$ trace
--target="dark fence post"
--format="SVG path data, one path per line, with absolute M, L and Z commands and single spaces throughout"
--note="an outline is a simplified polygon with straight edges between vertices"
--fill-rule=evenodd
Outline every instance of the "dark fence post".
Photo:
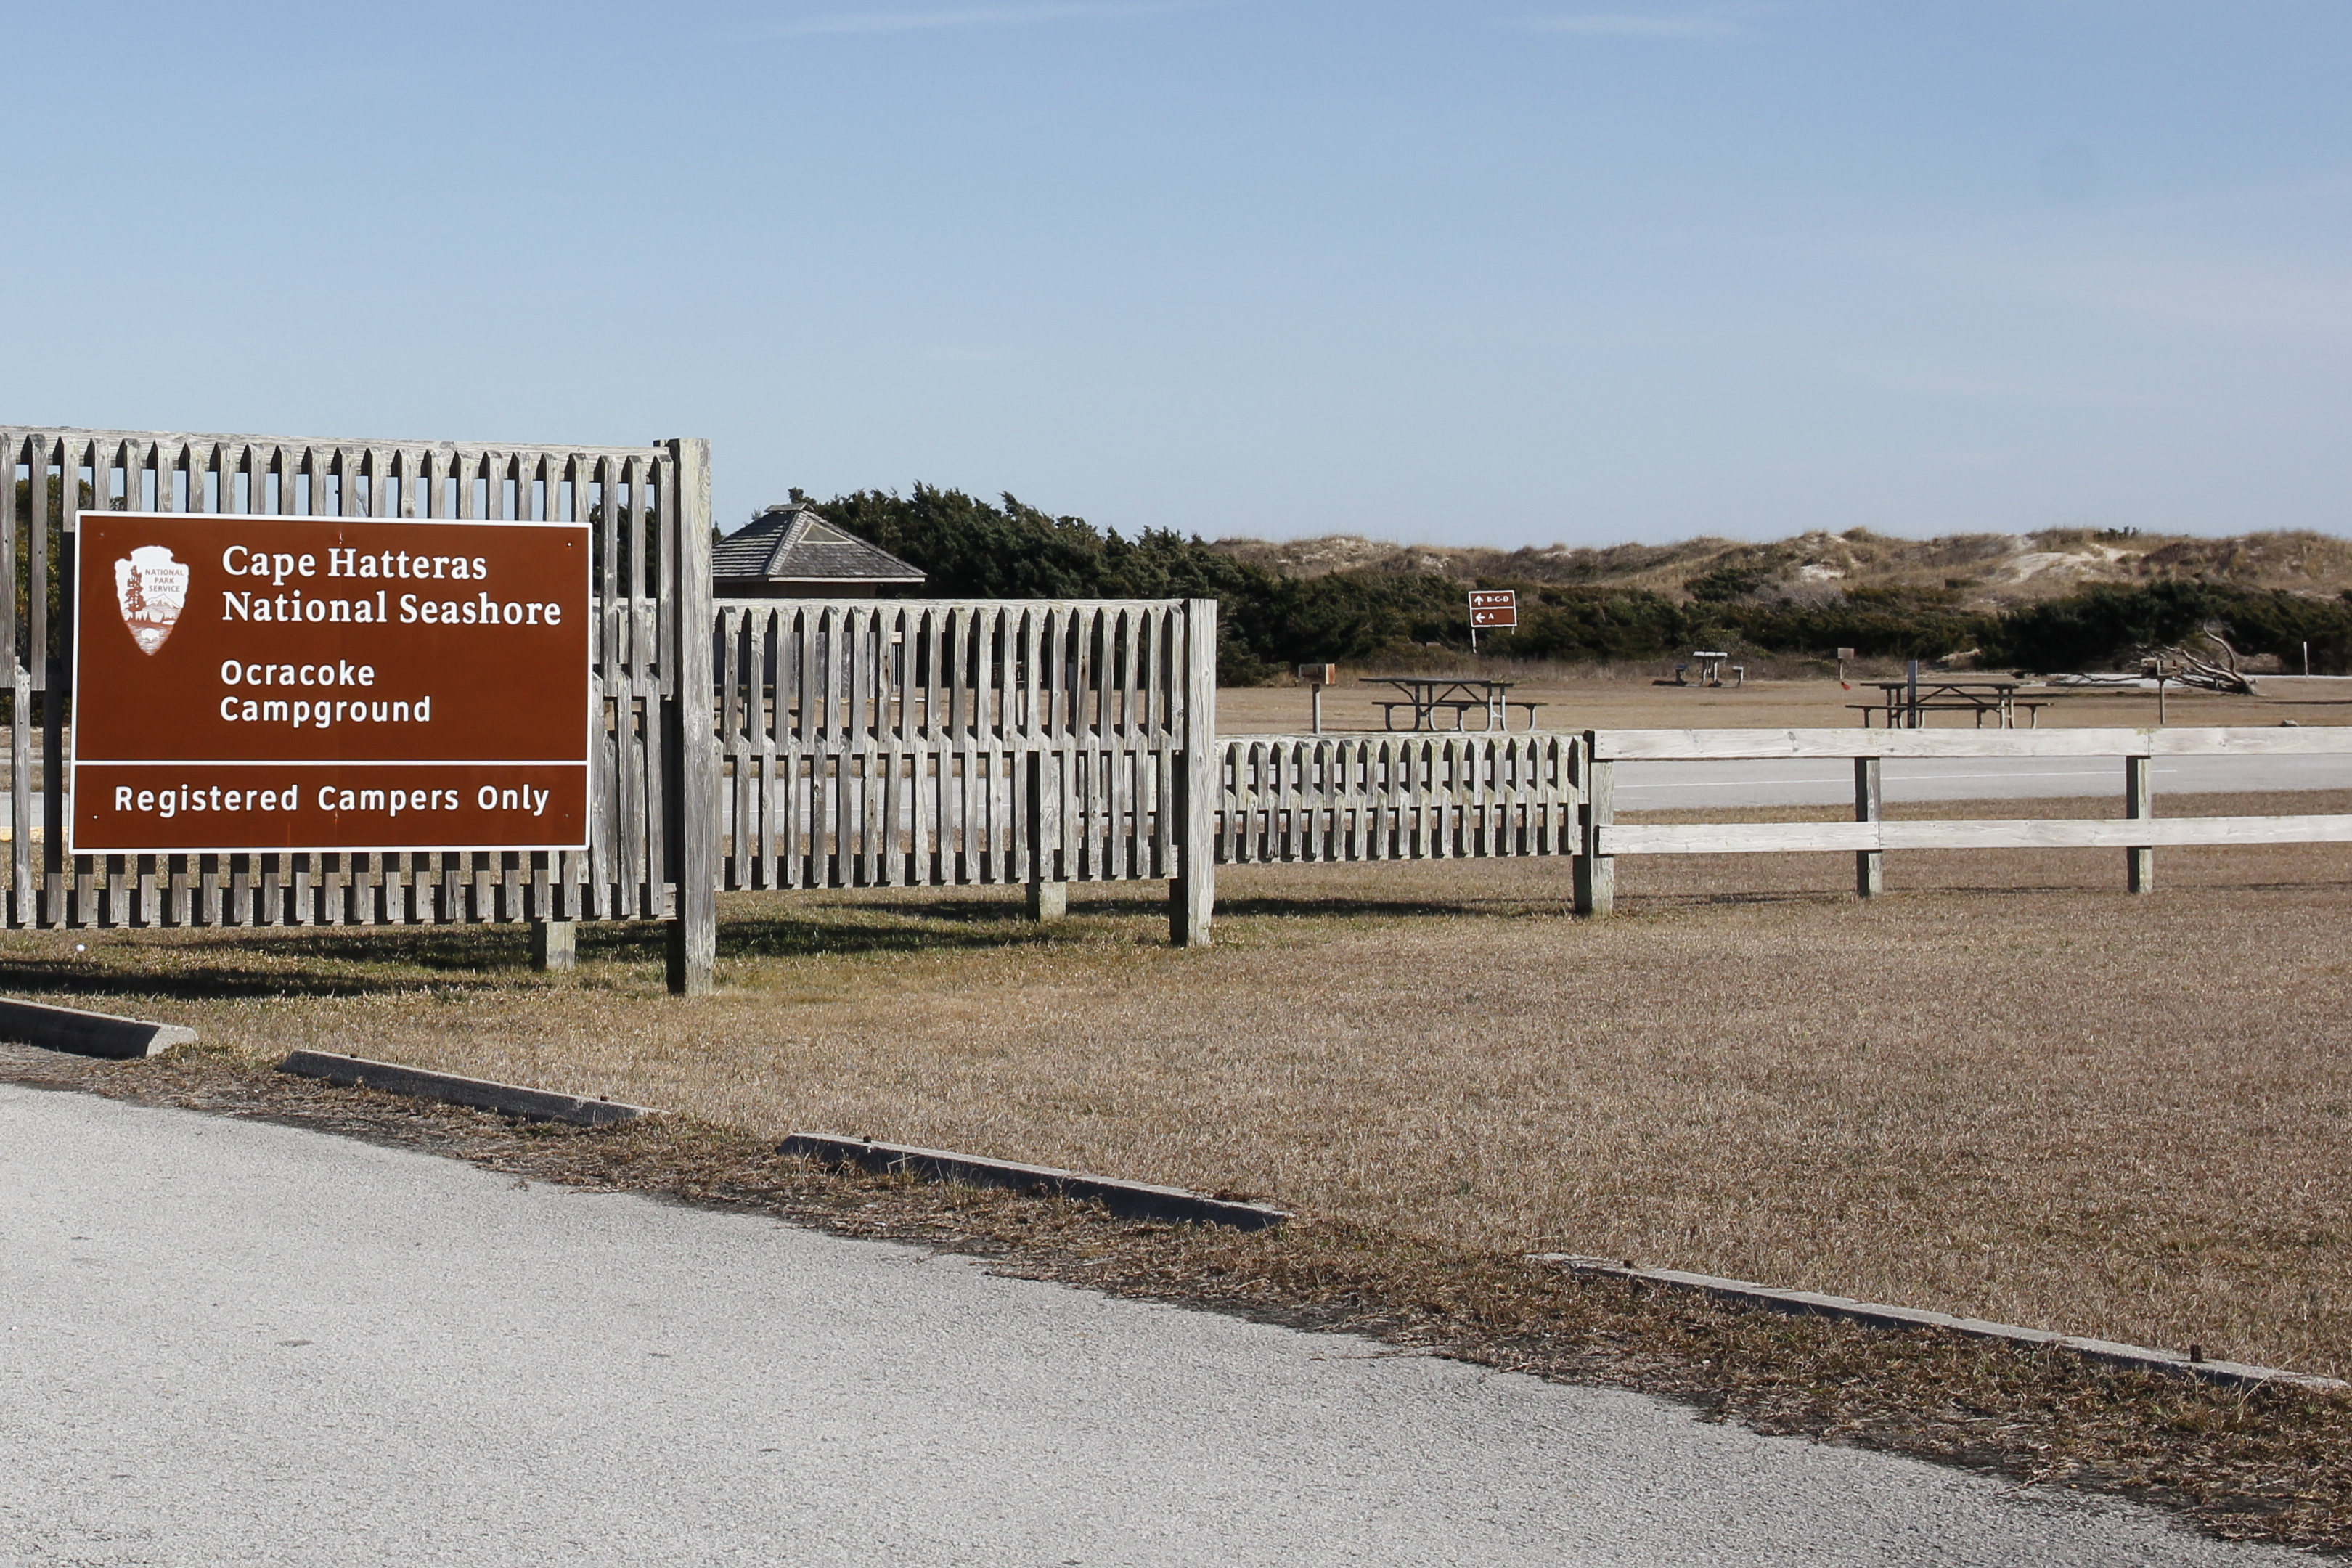
M 1584 755 L 1586 773 L 1580 814 L 1579 850 L 1572 868 L 1574 908 L 1579 915 L 1604 918 L 1613 911 L 1614 882 L 1613 858 L 1601 853 L 1602 830 L 1613 824 L 1613 761 L 1599 757 L 1598 731 L 1586 731 Z
M 2127 819 L 2144 822 L 2153 817 L 2155 810 L 2152 785 L 2152 756 L 2126 755 L 2124 814 Z M 2127 891 L 2137 894 L 2151 892 L 2154 887 L 2153 846 L 2136 846 L 2126 848 Z
M 714 709 L 709 448 L 707 439 L 692 438 L 665 442 L 673 464 L 677 502 L 673 578 L 660 586 L 672 596 L 671 643 L 660 652 L 671 662 L 673 700 L 667 704 L 663 741 L 667 836 L 675 858 L 675 900 L 667 931 L 667 987 L 672 995 L 707 995 L 714 986 L 717 882 L 719 861 L 720 782 Z
M 1875 823 L 1883 820 L 1883 760 L 1874 756 L 1854 759 L 1854 786 L 1855 821 Z M 1872 898 L 1884 893 L 1883 852 L 1874 849 L 1856 851 L 1856 889 L 1858 897 Z
M 47 567 L 53 580 L 68 585 L 58 596 L 58 613 L 53 622 L 46 612 L 47 583 L 40 575 L 40 554 L 34 557 L 33 622 L 37 645 L 30 652 L 44 664 L 44 688 L 41 693 L 43 818 L 42 883 L 37 899 L 40 924 L 55 927 L 68 924 L 75 914 L 67 898 L 68 862 L 65 855 L 68 771 L 64 741 L 65 705 L 70 680 L 71 619 L 74 609 L 72 552 L 77 541 L 79 509 L 79 455 L 69 445 L 61 462 L 61 514 L 55 555 Z M 37 472 L 33 488 L 35 526 L 46 536 L 46 472 Z M 109 466 L 101 455 L 92 453 L 93 488 L 106 483 Z

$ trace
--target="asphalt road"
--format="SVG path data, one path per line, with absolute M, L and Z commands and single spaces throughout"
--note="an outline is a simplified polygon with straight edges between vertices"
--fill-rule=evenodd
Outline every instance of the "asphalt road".
M 1919 1463 L 1703 1424 L 1675 1405 L 1622 1393 L 1570 1388 L 1328 1337 L 990 1276 L 969 1261 L 619 1195 L 530 1187 L 455 1163 L 302 1131 L 0 1086 L 0 1552 L 20 1564 L 2284 1564 L 2297 1556 L 2206 1541 L 2134 1506 L 2042 1493 Z

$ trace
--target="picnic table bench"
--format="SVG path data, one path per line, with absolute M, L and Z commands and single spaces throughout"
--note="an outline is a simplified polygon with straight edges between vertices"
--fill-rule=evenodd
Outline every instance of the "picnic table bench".
M 1994 727 L 1999 728 L 2016 728 L 2014 713 L 2026 713 L 2028 728 L 2038 728 L 2039 710 L 2053 705 L 2053 700 L 2021 700 L 2012 703 L 2011 715 Z M 1982 728 L 1984 716 L 1989 710 L 1969 703 L 1930 703 L 1923 700 L 1916 710 L 1922 715 L 1931 712 L 1964 712 L 1975 715 L 1976 728 Z M 1886 710 L 1878 703 L 1849 703 L 1846 707 L 1864 715 L 1864 728 L 1874 728 L 1874 717 L 1885 714 Z M 1904 727 L 1891 720 L 1887 727 Z
M 1457 731 L 1464 730 L 1466 713 L 1474 710 L 1485 712 L 1492 720 L 1493 710 L 1483 704 L 1465 701 L 1443 700 L 1433 705 L 1432 718 L 1436 709 L 1454 712 L 1455 721 L 1453 728 Z M 1527 727 L 1531 731 L 1536 727 L 1536 710 L 1549 704 L 1541 701 L 1522 700 L 1510 700 L 1499 705 L 1505 710 L 1517 709 L 1528 713 Z M 1394 731 L 1393 714 L 1397 710 L 1416 708 L 1410 700 L 1378 701 L 1383 712 L 1384 729 Z M 1423 729 L 1418 710 L 1415 721 L 1409 729 Z M 1437 729 L 1437 725 L 1431 723 L 1425 728 Z M 1485 728 L 1493 729 L 1490 721 Z
M 1403 694 L 1397 700 L 1375 700 L 1383 711 L 1383 729 L 1396 731 L 1395 715 L 1402 709 L 1411 713 L 1411 721 L 1405 728 L 1415 731 L 1440 729 L 1436 717 L 1443 711 L 1453 714 L 1452 730 L 1465 731 L 1467 713 L 1476 711 L 1483 715 L 1482 730 L 1507 730 L 1509 709 L 1524 709 L 1528 714 L 1528 729 L 1534 729 L 1536 710 L 1546 703 L 1525 700 L 1509 700 L 1506 694 L 1516 682 L 1453 677 L 1401 677 L 1397 678 L 1361 678 L 1362 683 L 1389 686 Z
M 2016 695 L 2021 684 L 2014 681 L 1976 681 L 1930 680 L 1914 683 L 1906 679 L 1863 683 L 1878 688 L 1884 696 L 1877 701 L 1847 705 L 1862 712 L 1864 729 L 1872 727 L 1874 716 L 1883 717 L 1886 728 L 1921 728 L 1928 712 L 1965 712 L 1973 715 L 1976 728 L 1983 728 L 1988 715 L 1995 719 L 1997 728 L 2015 729 L 2018 710 L 2025 710 L 2030 727 L 2038 728 L 2039 710 L 2051 704 L 2051 700 L 2020 700 Z

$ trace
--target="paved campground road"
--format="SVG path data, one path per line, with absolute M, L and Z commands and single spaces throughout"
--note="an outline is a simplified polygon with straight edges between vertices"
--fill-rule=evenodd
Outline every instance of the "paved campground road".
M 916 1564 L 2283 1564 L 2300 1556 L 2206 1541 L 2129 1504 L 2037 1492 L 1905 1459 L 1711 1426 L 1654 1398 L 1548 1384 L 1332 1337 L 991 1276 L 969 1260 L 627 1196 L 525 1185 L 456 1162 L 282 1127 L 0 1084 L 0 1551 L 20 1564 L 663 1563 Z

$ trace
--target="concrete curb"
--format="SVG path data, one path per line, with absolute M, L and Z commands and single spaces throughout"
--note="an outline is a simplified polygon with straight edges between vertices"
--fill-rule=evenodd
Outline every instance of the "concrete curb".
M 1926 1328 L 2033 1346 L 2060 1348 L 2086 1359 L 2127 1369 L 2179 1375 L 2236 1387 L 2280 1384 L 2320 1392 L 2342 1392 L 2352 1386 L 2341 1380 L 2227 1361 L 2195 1360 L 2177 1352 L 1818 1293 L 1782 1289 L 1750 1282 L 1668 1269 L 1636 1268 L 1611 1259 L 1564 1254 L 1534 1254 L 1526 1260 L 1579 1273 L 1663 1286 L 1791 1314 L 1831 1317 L 1884 1328 Z
M 660 1113 L 648 1108 L 499 1083 L 332 1053 L 301 1050 L 289 1056 L 278 1070 L 347 1086 L 359 1086 L 535 1120 L 559 1121 L 584 1127 L 604 1126 Z
M 1293 1217 L 1291 1213 L 1265 1205 L 1217 1198 L 1176 1188 L 1083 1174 L 1054 1168 L 833 1135 L 794 1132 L 779 1146 L 778 1152 L 837 1164 L 848 1163 L 876 1173 L 907 1173 L 935 1182 L 1003 1188 L 1102 1202 L 1115 1215 L 1227 1226 L 1246 1231 L 1282 1226 Z
M 196 1043 L 198 1032 L 187 1026 L 110 1016 L 58 1005 L 0 997 L 0 1038 L 76 1054 L 115 1059 L 135 1059 L 152 1057 L 173 1047 Z

